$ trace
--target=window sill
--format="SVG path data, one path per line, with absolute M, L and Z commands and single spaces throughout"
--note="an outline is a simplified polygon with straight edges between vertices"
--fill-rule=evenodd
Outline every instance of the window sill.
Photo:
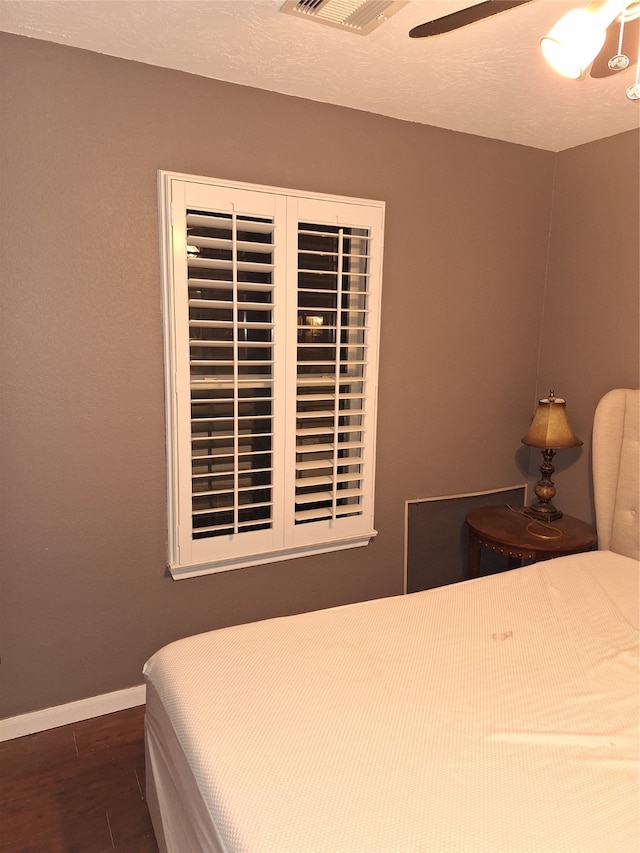
M 169 565 L 168 568 L 173 580 L 179 580 L 275 562 L 365 546 L 377 535 L 377 530 L 372 530 L 368 534 L 360 535 L 356 537 L 314 545 L 275 551 L 232 560 L 214 561 L 199 564 L 185 565 Z

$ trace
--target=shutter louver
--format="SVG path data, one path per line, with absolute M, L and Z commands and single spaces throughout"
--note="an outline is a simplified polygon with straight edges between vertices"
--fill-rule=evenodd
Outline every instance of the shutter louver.
M 188 210 L 186 215 L 187 241 L 192 467 L 192 533 L 194 540 L 271 528 L 273 521 L 273 307 L 273 270 L 274 224 L 272 219 Z
M 296 525 L 362 514 L 365 429 L 365 400 L 367 377 L 367 350 L 370 236 L 368 229 L 302 222 L 298 228 L 298 261 L 295 521 Z

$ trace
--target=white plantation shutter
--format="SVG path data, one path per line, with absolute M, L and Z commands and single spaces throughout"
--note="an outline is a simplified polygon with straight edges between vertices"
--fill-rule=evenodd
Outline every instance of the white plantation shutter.
M 293 518 L 295 543 L 307 543 L 369 533 L 373 530 L 373 488 L 379 297 L 379 232 L 369 207 L 332 201 L 299 199 L 290 206 L 295 208 L 296 325 L 295 392 L 295 488 Z
M 383 206 L 376 203 L 322 197 L 161 173 L 167 398 L 169 530 L 169 567 L 176 578 L 368 543 L 373 534 L 373 504 L 377 351 Z
M 192 525 L 194 539 L 236 533 L 240 530 L 263 529 L 272 525 L 273 351 L 273 221 L 239 215 L 198 214 L 189 210 L 186 217 L 187 241 L 192 453 Z

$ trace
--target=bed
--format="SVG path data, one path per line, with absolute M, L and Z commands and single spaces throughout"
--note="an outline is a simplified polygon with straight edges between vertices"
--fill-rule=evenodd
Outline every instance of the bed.
M 637 850 L 640 836 L 638 750 L 638 447 L 639 392 L 617 389 L 602 398 L 594 422 L 594 487 L 600 549 L 442 588 L 222 629 L 174 642 L 154 655 L 145 666 L 146 688 L 147 799 L 160 849 L 176 853 L 400 853 L 411 851 L 578 853 Z

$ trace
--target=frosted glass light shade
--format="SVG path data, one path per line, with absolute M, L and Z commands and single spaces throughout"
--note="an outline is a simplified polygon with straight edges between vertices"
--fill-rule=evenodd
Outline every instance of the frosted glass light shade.
M 606 26 L 601 17 L 584 9 L 574 9 L 561 18 L 541 41 L 541 49 L 546 60 L 556 72 L 568 78 L 577 79 L 583 74 L 602 48 L 606 37 Z

